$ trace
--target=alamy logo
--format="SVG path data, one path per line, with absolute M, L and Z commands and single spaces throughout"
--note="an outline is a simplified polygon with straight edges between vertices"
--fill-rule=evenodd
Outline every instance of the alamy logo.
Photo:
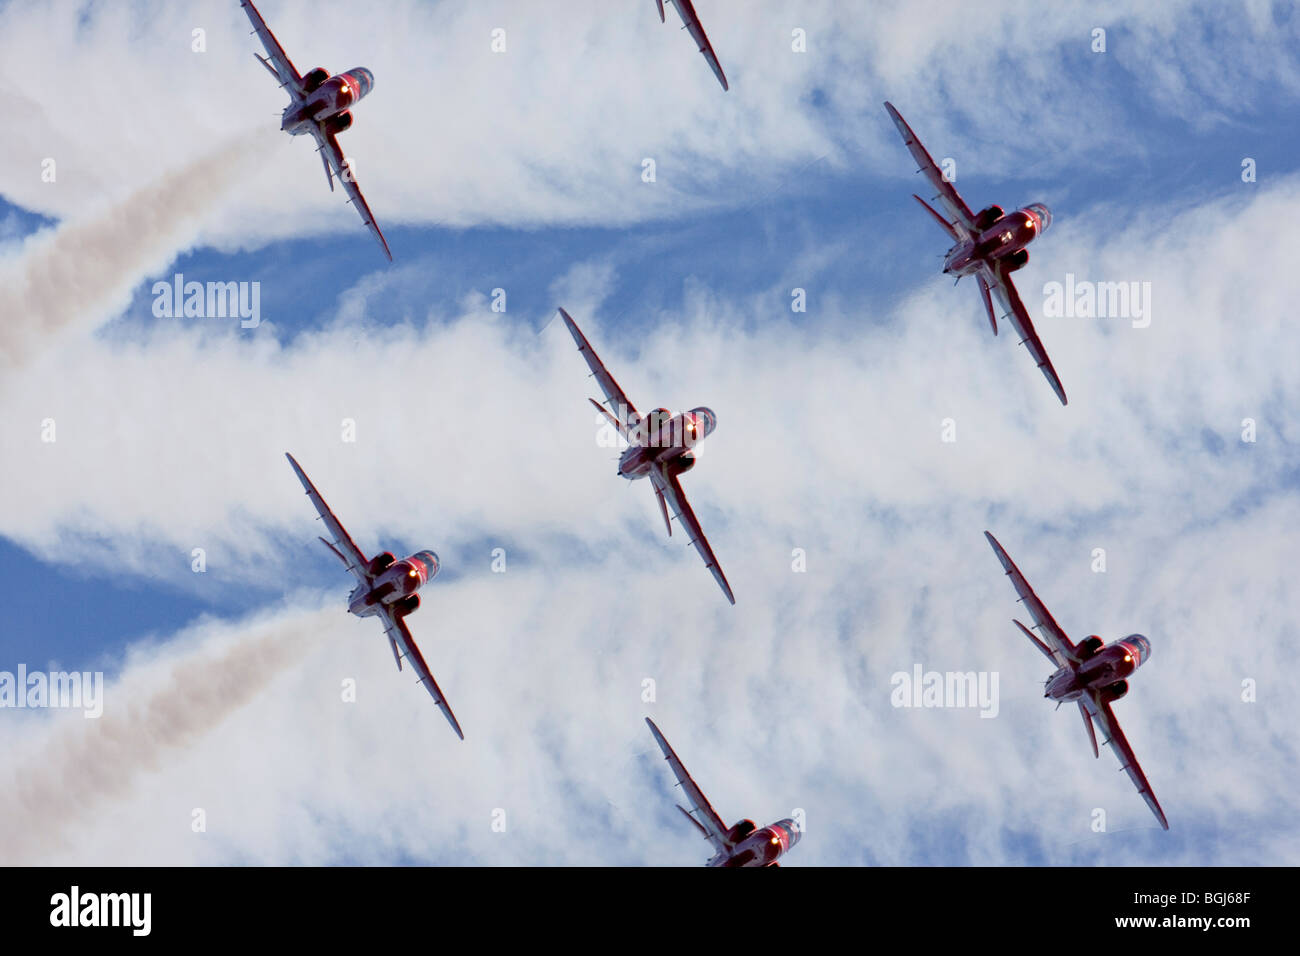
M 1043 315 L 1048 318 L 1131 318 L 1133 328 L 1147 328 L 1151 322 L 1151 281 L 1094 282 L 1089 280 L 1076 280 L 1074 273 L 1067 273 L 1065 284 L 1054 281 L 1045 284 L 1043 288 L 1044 300 Z
M 55 927 L 131 927 L 134 936 L 149 936 L 151 929 L 151 893 L 81 893 L 78 886 L 73 885 L 69 893 L 56 893 L 51 898 L 50 924 Z
M 153 315 L 159 318 L 241 318 L 241 328 L 256 328 L 260 323 L 260 282 L 209 282 L 185 281 L 183 274 L 177 273 L 171 282 L 163 280 L 153 283 L 152 292 L 154 296 Z
M 38 671 L 28 672 L 25 664 L 19 664 L 16 672 L 0 671 L 0 708 L 53 708 L 82 709 L 85 718 L 99 718 L 103 711 L 103 672 L 86 672 Z
M 952 708 L 980 708 L 980 718 L 995 718 L 999 711 L 999 672 L 925 672 L 921 664 L 916 663 L 911 673 L 900 671 L 891 675 L 891 704 L 895 707 Z

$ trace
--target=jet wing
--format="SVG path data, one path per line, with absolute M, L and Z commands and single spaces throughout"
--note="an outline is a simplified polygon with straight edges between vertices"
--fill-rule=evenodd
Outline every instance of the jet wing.
M 942 205 L 956 227 L 968 235 L 972 233 L 975 217 L 956 189 L 952 182 L 945 179 L 942 172 L 906 122 L 890 102 L 885 102 L 885 106 L 899 131 L 910 153 L 937 193 L 936 198 Z
M 987 268 L 982 270 L 980 277 L 982 283 L 986 282 L 990 290 L 1005 310 L 1021 339 L 1021 344 L 1026 345 L 1036 364 L 1040 368 L 1063 405 L 1067 405 L 1067 399 L 1061 382 L 1035 330 L 1027 309 L 1020 298 L 1009 273 L 999 266 L 996 270 Z
M 1037 627 L 1046 639 L 1045 644 L 1039 644 L 1040 649 L 1046 649 L 1058 666 L 1064 666 L 1068 663 L 1077 664 L 1079 660 L 1071 641 L 1036 595 L 1019 570 L 996 539 L 986 530 L 985 535 L 1011 581 L 1020 599 L 1025 605 Z
M 680 522 L 687 528 L 692 544 L 703 559 L 731 604 L 735 605 L 735 598 L 729 585 L 676 476 L 667 473 L 660 464 L 650 469 L 651 480 L 662 501 L 666 501 Z
M 301 98 L 301 77 L 254 5 L 250 0 L 241 0 L 241 6 L 245 11 L 266 51 L 270 62 L 259 57 L 262 62 L 270 68 L 295 101 Z
M 730 853 L 733 844 L 727 837 L 728 829 L 681 762 L 653 721 L 647 717 L 646 722 L 678 781 L 691 803 L 695 816 L 688 815 L 697 826 L 703 829 L 706 837 L 717 853 Z
M 598 357 L 572 318 L 562 307 L 558 309 L 574 340 L 605 395 L 606 403 L 612 406 L 616 424 L 624 436 L 641 421 L 641 417 L 623 391 Z
M 325 502 L 309 479 L 291 454 L 285 454 L 317 511 L 320 518 L 329 530 L 334 542 L 331 548 L 344 559 L 348 569 L 361 584 L 369 584 L 369 560 L 355 543 Z
M 725 91 L 729 89 L 729 85 L 718 59 L 694 9 L 692 0 L 672 0 L 685 26 Z M 662 1 L 659 6 L 661 23 L 664 17 Z
M 335 135 L 324 131 L 319 124 L 314 124 L 313 133 L 326 164 L 327 177 L 333 190 L 333 176 L 342 182 L 351 202 L 362 217 L 363 221 L 380 244 L 391 263 L 393 257 L 388 245 L 348 165 Z
M 1166 817 L 1154 793 L 1114 715 L 1110 703 L 1101 698 L 1099 691 L 1090 689 L 1080 698 L 1080 702 L 1094 721 L 1101 727 L 1105 739 L 1104 743 L 1112 748 L 1124 770 L 1164 829 L 1170 829 Z
M 464 736 L 459 724 L 430 671 L 403 618 L 397 616 L 389 607 L 385 606 L 381 611 L 387 635 L 394 646 L 412 665 L 419 676 L 419 682 L 424 685 L 461 740 Z

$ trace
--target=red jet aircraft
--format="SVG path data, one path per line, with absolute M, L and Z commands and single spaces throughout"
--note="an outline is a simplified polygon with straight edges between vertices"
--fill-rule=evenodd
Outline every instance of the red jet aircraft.
M 392 261 L 391 251 L 366 202 L 335 136 L 350 128 L 354 119 L 349 109 L 370 92 L 374 84 L 373 74 L 366 68 L 357 68 L 332 77 L 326 69 L 317 67 L 304 76 L 300 75 L 250 0 L 241 0 L 241 4 L 248 16 L 270 59 L 254 54 L 292 98 L 282 115 L 282 130 L 293 135 L 311 134 L 317 142 L 331 191 L 337 176 L 364 222 L 381 245 L 388 259 Z
M 1044 204 L 1034 203 L 1006 215 L 1000 206 L 992 205 L 975 214 L 970 209 L 892 104 L 885 102 L 885 106 L 903 138 L 906 146 L 937 193 L 935 197 L 952 218 L 946 218 L 914 193 L 915 198 L 955 242 L 946 254 L 943 273 L 961 276 L 976 275 L 994 335 L 999 330 L 990 294 L 996 298 L 1022 339 L 1063 405 L 1068 404 L 1064 389 L 1034 328 L 1028 312 L 1011 279 L 1011 273 L 1023 267 L 1030 258 L 1025 246 L 1051 226 L 1051 214 Z
M 725 91 L 729 90 L 729 85 L 718 59 L 694 9 L 692 0 L 667 0 L 674 3 L 684 25 L 684 29 L 688 30 Z M 661 22 L 665 22 L 664 0 L 656 0 Z
M 778 859 L 801 839 L 801 830 L 791 817 L 758 830 L 752 820 L 745 819 L 727 828 L 652 720 L 647 717 L 646 722 L 692 805 L 694 811 L 688 811 L 678 804 L 678 808 L 712 845 L 715 853 L 706 865 L 713 867 L 779 867 Z
M 667 409 L 659 408 L 642 417 L 605 367 L 568 313 L 561 307 L 559 312 L 585 360 L 600 385 L 614 413 L 593 399 L 589 399 L 629 444 L 619 459 L 619 475 L 630 480 L 650 478 L 670 536 L 673 532 L 668 510 L 670 504 L 676 518 L 685 525 L 692 544 L 703 559 L 731 604 L 736 602 L 729 585 L 678 480 L 680 475 L 694 466 L 696 461 L 692 448 L 714 431 L 718 419 L 712 410 L 701 406 L 673 417 Z
M 369 559 L 354 542 L 293 457 L 286 452 L 287 458 L 323 522 L 330 532 L 333 542 L 323 537 L 319 539 L 352 573 L 357 582 L 349 598 L 348 612 L 360 617 L 377 616 L 382 620 L 399 672 L 404 658 L 411 663 L 418 676 L 459 737 L 465 739 L 460 726 L 430 671 L 405 622 L 405 617 L 420 607 L 419 588 L 436 576 L 440 568 L 438 556 L 432 550 L 422 550 L 399 562 L 392 553 L 385 551 Z
M 986 530 L 985 535 L 1040 632 L 1047 638 L 1046 642 L 1040 640 L 1019 621 L 1012 621 L 1057 668 L 1045 683 L 1045 697 L 1059 703 L 1077 701 L 1095 756 L 1100 756 L 1093 722 L 1101 727 L 1107 745 L 1111 746 L 1120 763 L 1164 829 L 1169 828 L 1165 815 L 1112 711 L 1111 704 L 1128 693 L 1128 677 L 1150 657 L 1151 647 L 1146 637 L 1135 633 L 1108 645 L 1098 636 L 1090 636 L 1078 645 L 1074 645 L 1057 623 L 996 539 Z

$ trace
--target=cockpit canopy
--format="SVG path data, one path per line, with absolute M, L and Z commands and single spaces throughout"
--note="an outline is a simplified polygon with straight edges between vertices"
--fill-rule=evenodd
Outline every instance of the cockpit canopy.
M 342 81 L 350 90 L 352 94 L 352 103 L 359 101 L 371 91 L 374 85 L 374 77 L 372 72 L 365 68 L 357 67 L 340 74 Z
M 1050 211 L 1043 203 L 1033 203 L 1025 207 L 1027 211 L 1034 215 L 1039 220 L 1039 233 L 1045 232 L 1050 227 L 1052 220 L 1052 216 Z
M 1124 638 L 1123 643 L 1133 648 L 1136 652 L 1137 659 L 1135 663 L 1140 664 L 1149 658 L 1151 654 L 1151 646 L 1149 641 L 1145 636 L 1138 634 L 1133 634 Z
M 438 556 L 434 551 L 425 549 L 417 552 L 407 560 L 412 563 L 419 563 L 423 565 L 425 570 L 425 581 L 430 580 L 437 575 L 440 565 Z

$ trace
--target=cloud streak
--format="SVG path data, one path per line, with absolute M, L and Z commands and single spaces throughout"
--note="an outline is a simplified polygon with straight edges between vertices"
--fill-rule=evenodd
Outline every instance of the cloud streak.
M 107 804 L 128 796 L 144 775 L 173 759 L 176 753 L 196 743 L 232 713 L 255 698 L 286 667 L 296 662 L 326 619 L 327 611 L 266 616 L 239 624 L 199 626 L 177 636 L 144 666 L 138 658 L 122 679 L 107 686 L 105 714 L 97 720 L 61 721 L 45 730 L 40 748 L 9 764 L 6 784 L 0 790 L 0 857 L 13 864 L 39 863 L 64 843 L 65 832 L 104 813 Z
M 201 217 L 219 204 L 267 146 L 265 136 L 250 133 L 213 150 L 134 192 L 124 200 L 81 220 L 70 221 L 29 238 L 18 253 L 0 265 L 0 283 L 7 289 L 0 308 L 0 362 L 12 367 L 26 362 L 34 349 L 45 346 L 78 323 L 88 328 L 114 315 L 126 305 L 133 289 L 143 278 L 173 260 L 176 251 L 196 239 Z

